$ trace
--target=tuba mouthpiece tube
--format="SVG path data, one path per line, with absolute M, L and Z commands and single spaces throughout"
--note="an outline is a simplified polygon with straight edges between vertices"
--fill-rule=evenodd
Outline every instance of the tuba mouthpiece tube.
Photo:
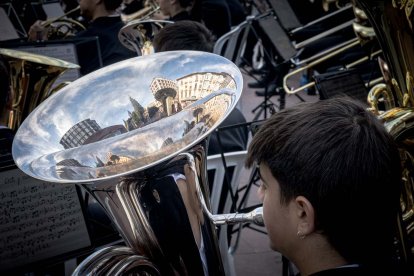
M 233 224 L 242 223 L 247 223 L 251 222 L 257 224 L 255 225 L 264 226 L 263 215 L 263 207 L 259 207 L 254 210 L 248 213 L 234 213 L 226 214 L 212 215 L 211 219 L 215 225 Z

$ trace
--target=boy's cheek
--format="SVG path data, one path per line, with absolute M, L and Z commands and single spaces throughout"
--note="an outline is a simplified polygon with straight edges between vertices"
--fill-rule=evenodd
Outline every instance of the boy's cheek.
M 263 203 L 264 198 L 264 194 L 265 192 L 262 185 L 261 184 L 258 190 L 257 189 L 257 194 L 261 202 L 262 201 Z

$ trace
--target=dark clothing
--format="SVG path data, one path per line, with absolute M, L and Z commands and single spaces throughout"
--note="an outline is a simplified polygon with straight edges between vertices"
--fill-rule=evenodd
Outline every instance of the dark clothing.
M 141 192 L 141 200 L 145 211 L 148 216 L 148 220 L 167 260 L 171 263 L 178 275 L 204 275 L 200 253 L 194 238 L 186 207 L 184 203 L 179 189 L 173 177 L 168 175 L 163 177 L 155 177 L 140 188 Z M 203 241 L 209 275 L 221 275 L 219 264 L 219 260 L 214 256 L 215 248 L 211 241 L 213 237 L 210 226 L 209 219 L 205 218 L 205 224 L 200 225 Z M 174 166 L 163 171 L 162 174 L 168 173 L 174 171 L 178 173 L 184 169 L 180 168 L 178 160 L 178 166 Z
M 126 59 L 131 58 L 136 56 L 136 54 L 125 47 L 121 43 L 118 38 L 118 34 L 120 30 L 124 25 L 122 21 L 120 16 L 111 16 L 109 17 L 101 17 L 96 19 L 90 23 L 87 29 L 77 34 L 77 37 L 98 37 L 103 66 L 106 66 L 119 61 Z M 91 60 L 89 68 L 82 68 L 82 74 L 85 74 L 97 69 L 96 66 L 96 62 L 97 56 L 93 55 L 93 53 L 83 53 L 85 59 Z
M 11 129 L 0 126 L 0 171 L 7 170 L 13 167 L 14 167 L 14 162 L 11 151 L 14 134 L 12 130 Z
M 246 16 L 244 8 L 238 0 L 195 0 L 191 13 L 193 20 L 201 22 L 210 30 L 217 39 L 226 33 L 230 31 L 232 26 L 236 26 L 245 20 Z
M 235 26 L 238 25 L 243 22 L 246 18 L 246 12 L 243 6 L 239 0 L 226 0 L 228 7 L 230 11 L 231 19 L 231 26 Z
M 174 16 L 170 17 L 170 19 L 168 20 L 176 22 L 177 21 L 188 20 L 192 20 L 191 16 L 190 15 L 187 11 L 184 11 L 179 13 Z
M 310 275 L 313 276 L 351 276 L 376 275 L 374 274 L 367 274 L 367 273 L 371 272 L 359 266 L 356 267 L 345 267 L 332 269 L 324 270 Z
M 209 138 L 208 151 L 208 155 L 239 151 L 246 150 L 248 138 L 248 127 L 243 123 L 247 123 L 245 118 L 239 109 L 235 108 L 229 115 L 222 123 L 219 127 L 217 132 L 213 132 Z M 226 187 L 224 188 L 220 198 L 218 213 L 222 213 L 223 211 L 224 205 L 227 199 L 228 191 Z M 213 183 L 215 171 L 210 169 L 207 173 L 208 177 L 210 192 L 213 188 Z M 234 167 L 227 167 L 227 172 L 229 179 L 230 184 L 233 176 L 234 171 Z M 220 127 L 225 127 L 228 126 L 229 128 L 220 130 Z M 227 185 L 225 182 L 224 187 Z
M 216 38 L 218 38 L 230 31 L 231 27 L 231 14 L 228 6 L 226 1 L 222 0 L 196 0 L 194 5 L 192 9 L 192 14 L 193 20 L 203 22 L 206 27 L 211 31 Z
M 218 128 L 218 133 L 214 132 L 210 135 L 208 149 L 208 155 L 218 154 L 222 152 L 231 152 L 245 150 L 247 145 L 248 135 L 248 130 L 246 125 L 236 126 L 239 124 L 246 123 L 246 120 L 240 110 L 235 108 L 229 115 L 221 124 Z M 220 127 L 226 127 L 235 126 L 227 129 L 220 130 Z M 219 144 L 218 137 L 219 134 L 220 143 Z
M 377 275 L 393 275 L 398 276 L 407 275 L 401 270 L 397 267 L 391 267 L 383 266 L 382 267 L 383 263 L 378 263 L 378 266 L 376 263 L 375 267 L 358 266 L 340 267 L 326 270 L 315 273 L 309 276 L 356 276 Z

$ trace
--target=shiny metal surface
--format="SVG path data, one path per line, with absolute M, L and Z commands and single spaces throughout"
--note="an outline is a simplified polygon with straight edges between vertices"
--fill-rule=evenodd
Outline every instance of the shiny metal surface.
M 149 19 L 156 13 L 160 11 L 160 9 L 158 3 L 154 0 L 147 0 L 145 1 L 144 2 L 144 7 L 141 9 L 137 11 L 130 14 L 126 14 L 122 13 L 121 15 L 121 19 L 126 23 L 134 20 L 144 20 Z
M 141 170 L 166 160 L 196 144 L 198 140 L 205 138 L 211 131 L 221 123 L 238 101 L 242 87 L 242 79 L 240 71 L 233 63 L 217 55 L 192 51 L 177 51 L 146 56 L 130 59 L 96 71 L 73 82 L 52 96 L 26 119 L 18 131 L 13 143 L 13 156 L 16 163 L 22 170 L 33 177 L 53 182 L 69 183 L 86 182 L 118 176 Z M 81 128 L 96 128 L 89 134 Z M 182 111 L 177 112 L 171 109 L 174 104 Z M 71 134 L 84 135 L 78 139 Z M 65 141 L 73 144 L 64 146 Z
M 372 100 L 371 106 L 379 113 L 377 106 L 379 95 L 389 104 L 379 118 L 383 120 L 385 126 L 395 139 L 399 147 L 402 161 L 403 173 L 402 177 L 403 187 L 400 201 L 401 205 L 401 213 L 398 219 L 398 230 L 397 241 L 398 249 L 397 256 L 399 260 L 409 265 L 411 272 L 414 272 L 412 264 L 414 260 L 414 185 L 413 179 L 414 169 L 414 150 L 413 146 L 414 142 L 414 82 L 413 78 L 414 68 L 414 36 L 413 25 L 414 21 L 412 13 L 414 1 L 390 1 L 356 0 L 356 4 L 363 9 L 374 29 L 383 52 L 385 61 L 380 61 L 380 67 L 384 76 L 385 84 L 380 85 L 371 90 L 369 95 Z
M 4 59 L 9 69 L 10 75 L 10 83 L 12 106 L 7 119 L 9 128 L 16 130 L 27 116 L 31 112 L 44 100 L 49 97 L 52 92 L 51 88 L 57 78 L 67 70 L 80 68 L 79 66 L 62 60 L 21 51 L 0 48 L 0 54 Z
M 357 0 L 357 5 L 364 10 L 377 35 L 380 44 L 383 51 L 385 60 L 388 65 L 390 73 L 392 77 L 391 81 L 386 84 L 393 94 L 396 101 L 400 107 L 414 106 L 414 89 L 412 76 L 414 71 L 414 35 L 412 23 L 412 1 L 385 1 Z
M 73 82 L 46 100 L 27 118 L 19 129 L 13 143 L 13 156 L 17 165 L 30 176 L 52 182 L 81 184 L 102 205 L 125 241 L 127 248 L 119 246 L 106 248 L 92 255 L 80 264 L 74 275 L 96 274 L 101 275 L 145 272 L 151 275 L 223 275 L 224 271 L 218 247 L 215 221 L 234 223 L 235 215 L 218 218 L 210 213 L 209 190 L 206 175 L 206 137 L 222 122 L 235 106 L 240 97 L 243 85 L 240 70 L 232 63 L 219 55 L 192 51 L 176 51 L 159 53 L 135 58 L 120 62 L 94 72 Z M 256 220 L 261 214 L 259 209 L 257 215 L 237 216 L 239 222 Z
M 136 52 L 138 56 L 150 54 L 154 53 L 154 50 L 152 46 L 152 42 L 155 36 L 166 24 L 170 24 L 175 23 L 171 21 L 159 20 L 147 20 L 137 19 L 127 23 L 124 27 L 122 27 L 118 34 L 118 38 L 123 45 L 127 48 L 131 50 Z

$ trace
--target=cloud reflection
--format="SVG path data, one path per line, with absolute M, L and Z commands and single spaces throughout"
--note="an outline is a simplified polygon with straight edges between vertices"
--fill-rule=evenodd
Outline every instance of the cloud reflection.
M 109 153 L 134 159 L 150 155 L 160 150 L 167 139 L 172 139 L 175 145 L 166 147 L 166 155 L 195 142 L 208 129 L 191 110 L 183 111 L 134 131 L 117 136 L 79 147 L 65 150 L 59 142 L 64 134 L 75 125 L 87 119 L 94 120 L 102 129 L 110 126 L 121 125 L 129 118 L 128 112 L 133 112 L 130 97 L 137 100 L 144 108 L 155 102 L 150 86 L 154 78 L 161 78 L 175 80 L 191 74 L 203 72 L 214 73 L 225 73 L 233 77 L 237 87 L 236 98 L 230 109 L 234 107 L 236 101 L 240 98 L 242 83 L 241 73 L 235 65 L 226 59 L 213 54 L 189 51 L 177 51 L 160 53 L 131 59 L 106 67 L 83 77 L 68 85 L 45 101 L 30 115 L 18 130 L 13 147 L 13 154 L 17 164 L 24 170 L 32 164 L 33 174 L 41 174 L 51 178 L 56 178 L 55 165 L 63 160 L 72 159 L 85 166 L 93 168 L 97 166 L 96 159 L 106 160 Z M 201 114 L 199 118 L 217 118 L 206 114 Z M 187 129 L 191 122 L 193 128 Z M 218 118 L 219 122 L 225 118 Z

